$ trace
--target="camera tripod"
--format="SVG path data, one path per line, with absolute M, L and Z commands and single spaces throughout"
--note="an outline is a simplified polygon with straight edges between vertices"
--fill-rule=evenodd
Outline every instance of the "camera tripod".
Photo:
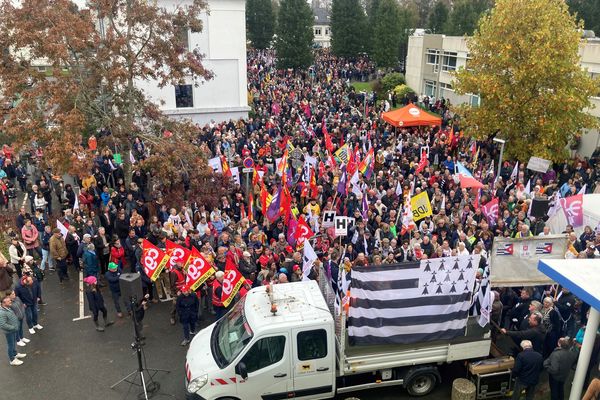
M 159 392 L 160 388 L 160 384 L 153 379 L 158 372 L 163 372 L 170 373 L 170 370 L 150 368 L 146 366 L 145 354 L 143 348 L 143 338 L 141 334 L 140 327 L 141 321 L 137 321 L 136 307 L 138 307 L 136 298 L 130 298 L 130 307 L 135 337 L 134 341 L 131 345 L 132 349 L 136 351 L 138 365 L 137 369 L 133 371 L 112 385 L 110 388 L 113 389 L 118 385 L 124 382 L 130 383 L 130 386 L 136 386 L 140 387 L 144 390 L 138 394 L 137 398 L 141 400 L 147 400 Z M 136 380 L 136 375 L 139 375 L 140 384 Z M 139 307 L 143 307 L 140 303 Z

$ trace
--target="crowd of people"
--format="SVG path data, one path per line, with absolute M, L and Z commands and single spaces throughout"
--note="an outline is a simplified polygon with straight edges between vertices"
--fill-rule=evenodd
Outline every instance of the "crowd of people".
M 276 56 L 271 51 L 251 51 L 248 55 L 248 90 L 253 112 L 247 120 L 214 122 L 198 128 L 198 144 L 207 156 L 224 158 L 230 167 L 241 167 L 244 159 L 251 157 L 257 165 L 247 192 L 243 183 L 211 209 L 192 199 L 183 207 L 155 193 L 146 173 L 136 163 L 128 180 L 123 166 L 115 163 L 110 149 L 98 151 L 94 171 L 77 179 L 78 190 L 47 171 L 29 168 L 6 145 L 0 159 L 2 179 L 0 204 L 16 213 L 7 258 L 0 265 L 0 328 L 7 336 L 10 363 L 17 366 L 24 356 L 15 349 L 28 343 L 22 328 L 24 318 L 31 334 L 41 329 L 35 310 L 42 301 L 41 282 L 55 271 L 60 284 L 82 269 L 86 278 L 86 295 L 97 331 L 111 325 L 101 292 L 109 292 L 118 318 L 132 311 L 130 303 L 120 295 L 119 276 L 122 272 L 140 272 L 149 304 L 171 298 L 173 303 L 169 319 L 174 326 L 178 318 L 184 330 L 182 346 L 188 345 L 199 318 L 223 315 L 227 309 L 219 297 L 226 263 L 233 262 L 246 279 L 248 287 L 302 280 L 302 254 L 290 232 L 290 220 L 304 219 L 315 234 L 310 240 L 328 274 L 336 276 L 340 266 L 350 272 L 353 266 L 411 261 L 464 254 L 480 254 L 487 259 L 495 237 L 519 237 L 569 233 L 571 255 L 580 258 L 600 257 L 600 229 L 590 226 L 578 237 L 570 226 L 553 233 L 542 219 L 527 215 L 533 197 L 573 196 L 582 190 L 588 193 L 600 191 L 599 149 L 589 158 L 574 157 L 542 174 L 526 169 L 524 160 L 515 168 L 516 160 L 504 161 L 497 176 L 498 149 L 491 140 L 475 142 L 462 133 L 460 119 L 452 114 L 445 99 L 417 98 L 418 105 L 441 115 L 442 125 L 397 129 L 381 120 L 381 111 L 390 106 L 372 96 L 366 100 L 349 85 L 352 78 L 368 79 L 376 74 L 375 66 L 366 57 L 353 60 L 338 58 L 324 50 L 317 53 L 314 65 L 308 71 L 276 70 Z M 494 337 L 507 336 L 525 349 L 517 359 L 518 366 L 527 358 L 541 369 L 546 366 L 550 374 L 553 397 L 558 399 L 565 381 L 564 366 L 571 361 L 555 360 L 581 343 L 586 321 L 586 307 L 565 288 L 551 287 L 497 288 L 492 313 Z M 163 250 L 168 240 L 189 249 L 194 247 L 219 271 L 196 290 L 196 296 L 185 285 L 185 269 L 179 263 L 153 281 L 145 274 L 141 259 L 144 239 Z M 401 213 L 406 196 L 427 192 L 434 214 L 418 222 L 413 230 L 403 226 Z M 322 217 L 325 210 L 356 218 L 346 237 L 335 237 L 332 229 L 323 226 Z M 458 162 L 472 169 L 474 177 L 485 185 L 478 191 L 463 189 L 453 176 Z M 276 196 L 282 185 L 290 192 L 290 206 L 269 216 L 265 195 Z M 481 207 L 493 199 L 499 199 L 498 220 L 489 220 Z M 133 157 L 139 161 L 148 154 L 142 139 L 131 144 Z M 525 378 L 517 367 L 518 382 L 532 392 L 538 380 Z M 18 211 L 16 199 L 21 191 L 28 199 Z M 597 370 L 597 350 L 589 372 Z M 427 162 L 423 165 L 423 148 L 427 148 Z M 306 160 L 317 160 L 308 169 Z M 58 229 L 55 219 L 67 230 Z M 281 157 L 286 165 L 277 165 Z

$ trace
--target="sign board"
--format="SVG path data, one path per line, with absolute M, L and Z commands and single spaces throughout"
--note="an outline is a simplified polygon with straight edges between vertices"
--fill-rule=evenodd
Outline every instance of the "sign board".
M 243 162 L 244 167 L 248 169 L 252 169 L 254 166 L 254 161 L 252 158 L 248 157 L 244 159 Z M 245 169 L 244 172 L 246 172 Z
M 347 236 L 348 228 L 348 221 L 347 217 L 343 216 L 336 216 L 334 220 L 334 227 L 335 231 L 334 232 L 336 236 Z
M 114 154 L 113 155 L 113 159 L 117 164 L 121 164 L 123 163 L 122 159 L 122 155 L 120 153 L 116 153 Z
M 326 228 L 334 227 L 334 223 L 336 216 L 336 211 L 324 211 L 323 213 L 323 217 L 322 226 Z
M 242 171 L 244 173 L 252 173 L 254 170 L 254 168 L 243 168 Z
M 550 160 L 542 159 L 544 158 L 535 157 L 531 157 L 528 162 L 527 167 L 527 169 L 542 173 L 546 173 L 550 167 L 552 163 Z
M 543 259 L 564 259 L 567 248 L 567 240 L 565 235 L 551 235 L 547 236 L 530 237 L 521 239 L 511 238 L 495 238 L 490 257 L 490 280 L 494 286 L 516 287 L 552 284 L 552 280 L 538 270 L 538 260 Z

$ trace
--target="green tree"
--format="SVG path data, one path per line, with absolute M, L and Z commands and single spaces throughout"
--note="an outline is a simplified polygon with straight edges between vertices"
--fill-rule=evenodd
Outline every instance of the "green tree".
M 333 0 L 331 12 L 331 49 L 334 54 L 342 57 L 353 58 L 365 50 L 365 39 L 364 30 L 366 26 L 366 17 L 363 8 L 358 0 Z
M 507 140 L 507 156 L 525 160 L 533 155 L 557 161 L 564 159 L 566 144 L 583 129 L 595 128 L 598 124 L 595 118 L 584 111 L 591 107 L 590 97 L 598 92 L 598 83 L 580 68 L 578 52 L 581 27 L 569 13 L 566 3 L 562 0 L 497 0 L 495 7 L 489 15 L 483 17 L 473 38 L 468 43 L 471 58 L 468 62 L 469 69 L 460 68 L 456 74 L 455 88 L 458 94 L 477 93 L 481 98 L 481 106 L 461 105 L 456 110 L 463 117 L 467 132 L 473 136 L 480 139 L 495 133 Z
M 429 16 L 429 27 L 433 33 L 443 33 L 443 30 L 447 22 L 449 15 L 449 10 L 447 6 L 443 0 L 438 0 L 434 6 Z
M 365 31 L 367 32 L 365 45 L 367 53 L 372 55 L 374 46 L 374 34 L 376 22 L 376 18 L 377 10 L 379 6 L 380 0 L 371 0 L 366 3 L 367 21 L 367 25 Z
M 246 18 L 248 37 L 254 48 L 260 49 L 264 49 L 269 47 L 274 34 L 274 30 L 275 20 L 271 0 L 246 0 Z
M 571 12 L 576 14 L 578 19 L 583 19 L 585 29 L 592 30 L 598 35 L 600 34 L 600 2 L 597 0 L 567 0 L 567 3 Z
M 399 22 L 400 14 L 398 4 L 396 0 L 381 0 L 377 13 L 377 20 L 374 32 L 374 39 L 373 58 L 377 65 L 384 68 L 394 67 L 398 64 L 399 50 L 399 41 L 401 34 L 401 25 Z
M 277 52 L 278 68 L 305 68 L 311 65 L 313 58 L 312 46 L 314 37 L 313 30 L 314 17 L 311 9 L 305 0 L 281 0 L 279 8 L 277 31 L 277 37 L 275 45 Z
M 482 15 L 490 9 L 493 3 L 493 0 L 457 0 L 454 4 L 444 29 L 443 30 L 445 34 L 458 36 L 467 35 L 472 35 L 477 27 L 478 22 Z

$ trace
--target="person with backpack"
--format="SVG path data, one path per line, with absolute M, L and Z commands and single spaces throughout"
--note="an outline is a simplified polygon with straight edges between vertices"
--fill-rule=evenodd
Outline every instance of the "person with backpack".
M 97 285 L 97 278 L 91 274 L 83 280 L 86 285 L 85 290 L 85 294 L 88 301 L 89 308 L 93 315 L 93 321 L 97 331 L 104 332 L 106 327 L 107 327 L 115 323 L 107 319 L 107 310 L 105 306 L 103 295 Z M 100 325 L 98 321 L 99 313 L 101 312 L 103 316 L 104 325 Z

